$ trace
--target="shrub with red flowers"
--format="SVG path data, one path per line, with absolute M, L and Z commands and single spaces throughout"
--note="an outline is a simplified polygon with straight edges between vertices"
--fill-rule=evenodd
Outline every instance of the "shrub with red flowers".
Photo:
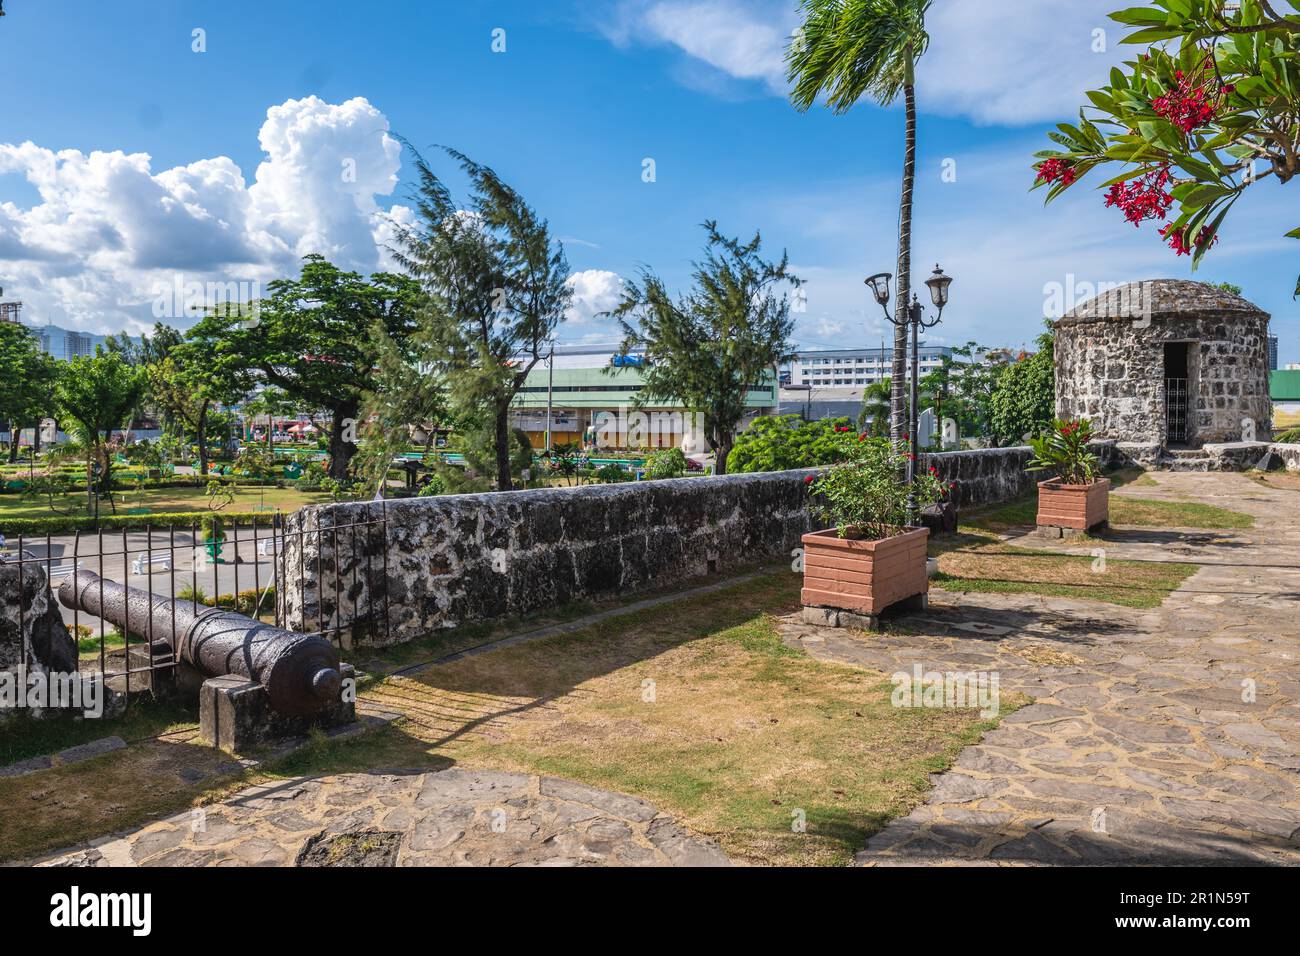
M 811 490 L 817 497 L 814 508 L 817 514 L 835 527 L 840 537 L 864 540 L 880 540 L 903 532 L 911 525 L 910 496 L 914 496 L 915 507 L 922 508 L 938 502 L 943 498 L 943 484 L 932 474 L 919 474 L 911 487 L 897 479 L 905 458 L 893 452 L 888 441 L 883 439 L 871 439 L 857 445 L 852 459 L 829 469 L 812 483 Z
M 1110 14 L 1113 20 L 1134 28 L 1122 41 L 1145 50 L 1111 70 L 1108 85 L 1089 91 L 1077 124 L 1064 123 L 1048 134 L 1053 147 L 1035 153 L 1035 188 L 1046 189 L 1049 203 L 1100 167 L 1119 165 L 1102 186 L 1107 206 L 1121 210 L 1127 222 L 1163 221 L 1161 236 L 1176 255 L 1190 255 L 1195 266 L 1215 244 L 1226 216 L 1247 188 L 1270 175 L 1283 185 L 1300 176 L 1300 40 L 1299 15 L 1278 16 L 1264 0 L 1242 0 L 1230 7 L 1221 0 L 1154 0 Z M 1286 234 L 1300 239 L 1300 228 Z
M 1073 420 L 1055 419 L 1051 428 L 1044 431 L 1042 435 L 1029 441 L 1033 455 L 1026 469 L 1030 472 L 1050 471 L 1064 483 L 1070 485 L 1089 485 L 1099 476 L 1099 462 L 1097 456 L 1087 449 L 1094 433 L 1091 423 L 1087 419 Z

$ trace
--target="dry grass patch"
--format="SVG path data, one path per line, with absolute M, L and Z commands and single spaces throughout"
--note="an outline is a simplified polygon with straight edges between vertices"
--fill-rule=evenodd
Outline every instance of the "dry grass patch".
M 1211 505 L 1185 500 L 1159 500 L 1112 494 L 1109 500 L 1109 521 L 1112 526 L 1213 529 L 1246 529 L 1254 526 L 1254 516 Z M 963 519 L 972 528 L 996 532 L 1004 532 L 1035 527 L 1037 515 L 1037 496 L 1030 496 L 1001 506 L 977 511 Z M 1134 484 L 1140 484 L 1140 478 Z
M 1006 545 L 995 535 L 970 531 L 956 536 L 940 539 L 931 546 L 931 553 L 939 558 L 939 573 L 933 581 L 939 587 L 952 592 L 1029 593 L 1094 600 L 1136 608 L 1156 608 L 1198 568 L 1193 564 L 1108 559 L 1102 566 L 1091 555 L 1073 555 Z
M 799 577 L 785 573 L 633 618 L 601 623 L 589 631 L 507 648 L 429 670 L 398 687 L 376 686 L 375 700 L 396 692 L 419 705 L 407 732 L 426 735 L 438 755 L 472 766 L 556 775 L 645 798 L 701 833 L 716 837 L 732 857 L 756 863 L 842 864 L 892 817 L 909 812 L 929 791 L 929 774 L 946 768 L 958 751 L 992 725 L 972 710 L 894 709 L 883 675 L 848 666 L 819 662 L 782 643 L 773 614 L 796 607 Z
M 1300 491 L 1300 474 L 1280 472 L 1253 472 L 1248 476 L 1255 482 L 1266 487 L 1288 490 Z

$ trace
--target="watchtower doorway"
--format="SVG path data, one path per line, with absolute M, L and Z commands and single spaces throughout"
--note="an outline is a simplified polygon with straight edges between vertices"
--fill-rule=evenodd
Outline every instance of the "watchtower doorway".
M 1192 441 L 1190 408 L 1191 404 L 1191 393 L 1190 342 L 1174 342 L 1164 344 L 1164 373 L 1166 428 L 1166 445 L 1187 445 Z

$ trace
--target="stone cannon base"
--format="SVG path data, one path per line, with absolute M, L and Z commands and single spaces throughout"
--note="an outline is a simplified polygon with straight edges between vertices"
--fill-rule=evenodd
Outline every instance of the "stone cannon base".
M 267 691 L 261 684 L 236 676 L 227 676 L 206 679 L 200 689 L 200 737 L 209 744 L 229 753 L 243 754 L 262 746 L 305 735 L 315 728 L 326 729 L 356 723 L 355 702 L 341 699 L 325 711 L 312 717 L 290 716 L 274 711 L 270 706 Z M 355 688 L 355 670 L 351 665 L 343 664 L 340 669 L 346 687 Z

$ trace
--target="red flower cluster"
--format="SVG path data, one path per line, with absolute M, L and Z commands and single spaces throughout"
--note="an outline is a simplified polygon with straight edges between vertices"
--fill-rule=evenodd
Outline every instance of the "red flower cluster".
M 1156 114 L 1162 116 L 1186 134 L 1210 122 L 1216 115 L 1218 104 L 1218 94 L 1211 99 L 1206 81 L 1187 77 L 1179 70 L 1176 74 L 1177 85 L 1164 95 L 1153 100 L 1152 107 Z
M 1062 425 L 1059 432 L 1064 436 L 1069 436 L 1078 431 L 1081 426 L 1081 422 L 1077 421 L 1072 421 Z
M 1044 161 L 1038 165 L 1036 182 L 1053 183 L 1059 179 L 1064 186 L 1069 186 L 1075 181 L 1077 174 L 1073 166 L 1060 159 L 1052 158 Z
M 1169 164 L 1154 170 L 1135 180 L 1116 183 L 1111 186 L 1105 202 L 1106 207 L 1117 207 L 1124 213 L 1126 220 L 1138 227 L 1144 220 L 1163 219 L 1173 201 L 1172 193 L 1166 189 L 1170 181 Z
M 852 430 L 849 426 L 835 426 L 835 432 L 840 433 L 848 432 Z
M 1216 235 L 1210 242 L 1210 226 L 1204 226 L 1194 242 L 1194 247 L 1187 244 L 1184 227 L 1175 228 L 1171 222 L 1160 230 L 1160 234 L 1174 251 L 1179 256 L 1192 254 L 1193 250 L 1203 248 L 1209 241 L 1211 246 L 1219 241 Z
M 805 484 L 811 484 L 815 479 L 815 475 L 806 475 L 804 481 Z

